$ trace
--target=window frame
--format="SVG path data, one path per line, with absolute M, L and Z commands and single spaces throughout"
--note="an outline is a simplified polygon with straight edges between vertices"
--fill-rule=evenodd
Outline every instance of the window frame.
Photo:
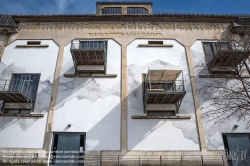
M 216 51 L 214 47 L 217 47 L 212 45 L 214 44 L 212 43 L 216 43 L 219 41 L 201 41 L 204 55 L 205 63 L 207 63 L 206 58 L 207 58 L 207 54 L 208 52 L 206 51 L 205 44 L 209 44 L 210 45 L 209 48 L 210 46 L 210 51 L 212 51 L 214 57 L 217 53 L 217 49 Z M 208 69 L 210 68 L 206 69 L 208 70 L 209 74 L 214 75 L 218 75 L 216 74 L 221 75 L 221 74 L 224 75 L 236 75 L 231 71 L 212 71 Z M 225 42 L 220 42 L 223 43 L 231 43 L 228 41 L 223 41 Z M 225 45 L 226 46 L 229 50 L 229 45 Z
M 149 15 L 148 9 L 144 7 L 127 7 L 127 15 Z M 138 13 L 135 12 L 136 10 L 137 12 Z M 143 12 L 147 11 L 146 12 L 146 13 Z
M 122 15 L 122 7 L 104 7 L 101 11 L 102 15 Z M 104 13 L 105 10 L 108 10 L 106 12 L 108 13 Z M 117 12 L 118 11 L 120 12 Z
M 34 111 L 35 104 L 37 95 L 37 91 L 39 87 L 40 81 L 41 73 L 12 73 L 11 75 L 10 82 L 7 89 L 8 89 L 9 92 L 10 88 L 10 85 L 11 87 L 12 81 L 13 81 L 15 76 L 20 75 L 18 76 L 29 75 L 31 79 L 31 76 L 37 76 L 37 84 L 36 88 L 34 88 L 36 91 L 36 93 L 34 97 L 33 102 L 34 103 L 32 108 L 28 109 L 23 109 L 15 108 L 11 109 L 11 108 L 6 109 L 4 105 L 3 106 L 3 113 L 6 114 L 23 114 L 22 111 L 29 110 L 29 111 L 28 115 L 29 114 Z M 18 113 L 11 113 L 7 112 L 10 110 L 18 110 Z M 27 114 L 26 112 L 25 114 Z M 33 86 L 32 87 L 33 89 Z
M 4 109 L 4 113 L 7 114 L 30 114 L 32 111 L 32 109 Z M 17 113 L 11 113 L 9 112 L 10 110 L 14 111 L 14 110 L 19 112 Z M 29 111 L 29 113 L 22 113 L 22 111 Z
M 176 116 L 175 111 L 176 110 L 172 110 L 170 111 L 171 110 L 166 111 L 160 110 L 159 112 L 158 110 L 154 111 L 150 110 L 151 111 L 147 111 L 147 116 Z

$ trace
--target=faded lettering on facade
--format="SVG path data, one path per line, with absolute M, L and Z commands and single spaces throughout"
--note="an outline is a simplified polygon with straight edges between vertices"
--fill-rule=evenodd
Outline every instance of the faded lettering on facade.
M 207 30 L 224 31 L 228 26 L 227 24 L 217 23 L 205 23 L 183 22 L 58 22 L 48 23 L 45 22 L 41 23 L 20 23 L 19 27 L 20 29 L 33 30 L 126 30 L 130 31 L 131 30 L 142 31 L 151 30 L 155 31 L 174 30 L 186 30 L 184 31 L 192 30 L 190 31 L 195 30 L 202 31 Z

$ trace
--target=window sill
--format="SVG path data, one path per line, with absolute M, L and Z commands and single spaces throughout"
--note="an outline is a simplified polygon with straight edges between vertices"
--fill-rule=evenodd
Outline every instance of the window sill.
M 132 119 L 189 119 L 192 117 L 190 116 L 132 116 Z
M 173 44 L 139 44 L 138 47 L 173 47 Z
M 43 44 L 39 45 L 16 45 L 17 48 L 25 48 L 38 47 L 49 47 L 49 45 L 47 44 Z
M 117 77 L 117 74 L 64 74 L 64 77 L 69 78 L 94 78 L 92 77 L 101 78 L 112 78 Z
M 0 116 L 8 116 L 11 117 L 9 116 L 22 117 L 44 117 L 44 114 L 9 114 L 3 113 L 5 114 L 0 114 Z
M 238 78 L 238 75 L 234 75 L 220 74 L 212 74 L 210 75 L 199 75 L 199 78 Z M 250 78 L 250 75 L 241 75 L 242 78 Z

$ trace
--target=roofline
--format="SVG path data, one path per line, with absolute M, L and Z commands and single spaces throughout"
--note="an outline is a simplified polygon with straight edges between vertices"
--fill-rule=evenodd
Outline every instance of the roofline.
M 163 13 L 161 14 L 141 15 L 108 15 L 108 16 L 119 17 L 133 17 L 137 16 L 142 17 L 179 17 L 209 17 L 213 18 L 226 17 L 228 18 L 233 17 L 241 17 L 250 18 L 250 14 L 205 14 L 187 13 Z M 47 14 L 11 14 L 9 15 L 13 18 L 22 17 L 100 17 L 107 16 L 107 15 L 86 14 Z
M 154 4 L 150 1 L 146 1 L 136 2 L 128 2 L 124 1 L 116 2 L 107 2 L 103 1 L 105 2 L 100 1 L 95 3 L 97 4 L 95 5 L 104 4 L 147 4 L 152 5 Z
M 139 15 L 107 15 L 85 14 L 52 14 L 46 15 L 42 14 L 15 15 L 17 14 L 9 15 L 17 22 L 48 22 L 77 21 L 138 21 L 145 22 L 151 19 L 156 22 L 214 22 L 221 23 L 225 22 L 226 23 L 230 22 L 230 23 L 235 21 L 239 18 L 250 18 L 250 14 L 202 14 L 182 13 L 163 13 L 165 14 L 161 14 Z

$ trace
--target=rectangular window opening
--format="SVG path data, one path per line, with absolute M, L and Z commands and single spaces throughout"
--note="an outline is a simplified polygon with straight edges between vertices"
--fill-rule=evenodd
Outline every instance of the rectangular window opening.
M 147 116 L 175 116 L 175 111 L 174 110 L 172 111 L 147 111 Z
M 118 14 L 122 14 L 122 8 L 120 7 L 106 7 L 102 9 L 102 14 L 105 15 L 105 14 L 109 15 L 110 14 L 115 14 L 113 15 Z
M 11 79 L 5 81 L 3 86 L 5 87 L 4 91 L 6 91 L 9 96 L 10 99 L 5 101 L 4 99 L 1 105 L 1 108 L 5 114 L 29 114 L 33 111 L 35 104 L 37 93 L 38 86 L 39 84 L 40 74 L 23 74 L 19 73 L 17 74 L 13 73 Z M 14 99 L 17 95 L 19 100 Z
M 127 14 L 142 14 L 140 15 L 148 14 L 148 10 L 146 8 L 142 7 L 128 7 L 127 10 Z
M 31 110 L 29 109 L 25 110 L 27 109 L 5 109 L 4 113 L 11 114 L 30 114 Z
M 163 44 L 163 41 L 148 41 L 148 44 Z
M 27 45 L 40 45 L 41 43 L 41 41 L 27 41 Z

